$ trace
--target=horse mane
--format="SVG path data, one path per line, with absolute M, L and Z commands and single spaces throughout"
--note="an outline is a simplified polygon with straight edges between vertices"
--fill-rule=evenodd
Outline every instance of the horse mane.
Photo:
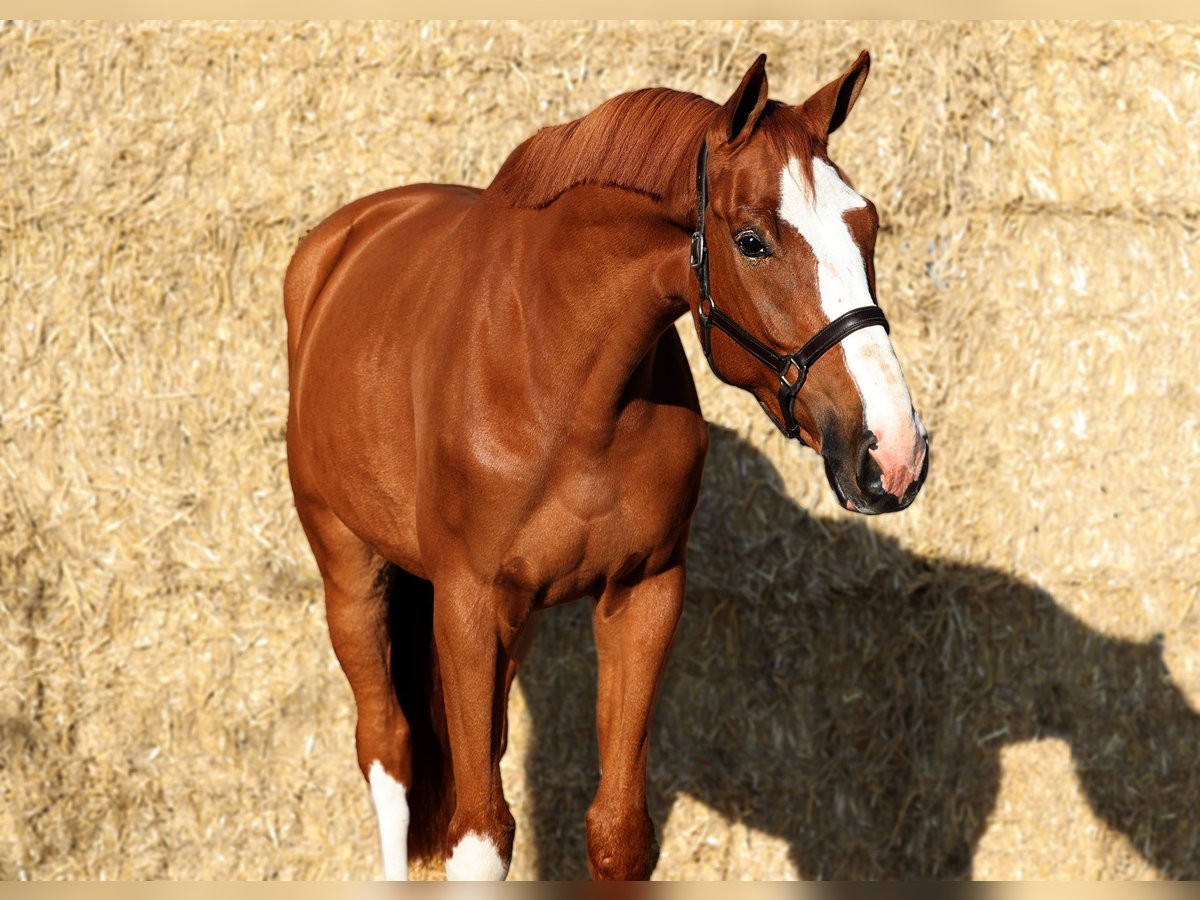
M 585 116 L 565 124 L 543 128 L 511 152 L 485 193 L 517 207 L 543 208 L 574 187 L 587 184 L 613 186 L 663 200 L 690 188 L 695 164 L 681 165 L 683 155 L 697 152 L 701 136 L 718 104 L 697 95 L 664 88 L 649 88 L 623 94 L 609 100 Z

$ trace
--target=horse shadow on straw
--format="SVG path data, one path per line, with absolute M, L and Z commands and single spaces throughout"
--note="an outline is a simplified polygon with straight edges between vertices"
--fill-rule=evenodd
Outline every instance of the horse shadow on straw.
M 690 795 L 727 818 L 786 840 L 797 872 L 803 879 L 969 878 L 975 850 L 995 804 L 1000 782 L 999 751 L 1007 745 L 1049 736 L 1068 743 L 1076 774 L 1092 809 L 1168 877 L 1200 878 L 1200 721 L 1168 674 L 1158 641 L 1140 643 L 1106 637 L 1066 612 L 1043 590 L 994 569 L 917 556 L 853 519 L 814 519 L 787 497 L 773 464 L 726 428 L 710 427 L 711 448 L 689 550 L 688 605 L 658 701 L 651 739 L 649 808 L 660 832 L 677 795 Z M 587 602 L 548 611 L 518 681 L 532 721 L 526 755 L 529 813 L 541 879 L 588 878 L 583 819 L 598 782 L 594 711 L 596 667 Z

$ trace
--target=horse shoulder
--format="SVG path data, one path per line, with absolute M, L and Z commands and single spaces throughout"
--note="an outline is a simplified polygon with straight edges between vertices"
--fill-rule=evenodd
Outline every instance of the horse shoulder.
M 688 522 L 695 509 L 708 446 L 707 426 L 701 411 L 690 366 L 676 329 L 671 326 L 659 339 L 651 365 L 651 379 L 645 400 L 640 402 L 646 409 L 635 414 L 625 431 L 628 456 L 637 456 L 638 462 L 629 464 L 625 471 L 627 500 L 639 515 L 655 525 L 651 530 L 666 537 Z

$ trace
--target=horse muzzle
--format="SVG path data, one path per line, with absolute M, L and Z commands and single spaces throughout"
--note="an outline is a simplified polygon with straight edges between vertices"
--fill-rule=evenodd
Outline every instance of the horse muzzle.
M 871 515 L 900 511 L 908 507 L 918 494 L 928 472 L 930 455 L 928 437 L 923 427 L 919 427 L 914 446 L 905 452 L 896 452 L 893 448 L 881 447 L 872 432 L 865 433 L 851 453 L 828 453 L 824 456 L 827 477 L 841 504 L 851 511 Z

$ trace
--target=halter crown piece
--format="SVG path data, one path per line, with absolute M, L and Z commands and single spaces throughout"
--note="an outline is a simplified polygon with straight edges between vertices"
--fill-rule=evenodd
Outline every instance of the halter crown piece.
M 705 216 L 707 205 L 707 143 L 702 141 L 697 164 L 697 229 L 691 237 L 690 262 L 699 282 L 698 329 L 703 350 L 712 371 L 720 380 L 730 383 L 719 371 L 712 355 L 711 332 L 714 326 L 778 375 L 780 382 L 778 398 L 783 417 L 782 423 L 760 398 L 760 403 L 768 416 L 787 438 L 798 438 L 800 429 L 793 415 L 793 401 L 805 382 L 810 368 L 820 357 L 854 332 L 863 328 L 878 325 L 889 331 L 889 324 L 882 310 L 876 305 L 851 310 L 825 325 L 798 350 L 788 355 L 781 355 L 747 332 L 717 306 L 711 294 L 707 247 L 705 235 Z

